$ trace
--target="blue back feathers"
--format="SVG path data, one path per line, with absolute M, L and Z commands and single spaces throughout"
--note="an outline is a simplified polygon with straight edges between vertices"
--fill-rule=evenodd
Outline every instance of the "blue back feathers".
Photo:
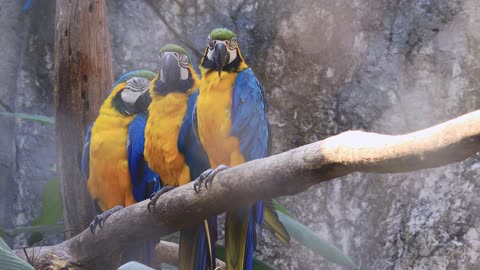
M 196 120 L 194 116 L 196 106 L 196 102 L 198 95 L 198 90 L 191 95 L 188 100 L 187 110 L 185 118 L 180 130 L 178 139 L 177 146 L 180 152 L 184 154 L 186 162 L 190 169 L 191 181 L 198 177 L 201 173 L 210 168 L 209 160 L 205 151 L 201 143 L 196 135 Z
M 85 181 L 87 181 L 89 177 L 89 168 L 90 150 L 90 146 L 91 130 L 94 124 L 94 122 L 92 122 L 92 123 L 87 130 L 87 132 L 85 138 L 82 152 L 81 165 L 81 169 L 82 177 L 83 175 Z
M 266 115 L 266 107 L 263 89 L 250 68 L 248 68 L 238 74 L 234 83 L 233 88 L 231 111 L 232 128 L 229 134 L 240 139 L 240 151 L 247 161 L 267 157 L 269 150 L 269 124 Z M 259 201 L 251 208 L 248 229 L 246 259 L 247 265 L 250 266 L 253 259 L 253 249 L 255 245 L 254 240 L 255 228 L 253 220 L 260 225 L 260 238 L 263 230 L 263 202 Z
M 268 154 L 269 132 L 269 126 L 265 111 L 265 104 L 263 90 L 252 70 L 249 68 L 238 74 L 233 87 L 233 94 L 231 111 L 232 127 L 230 134 L 240 139 L 240 148 L 241 152 L 247 161 L 266 157 Z
M 141 201 L 149 197 L 152 192 L 157 192 L 160 188 L 160 179 L 158 175 L 152 171 L 145 160 L 143 156 L 145 139 L 144 134 L 147 119 L 147 115 L 142 113 L 137 115 L 128 126 L 127 153 L 128 162 L 130 177 L 133 188 L 133 194 L 136 201 Z
M 197 134 L 196 117 L 196 103 L 199 92 L 197 91 L 188 97 L 187 110 L 184 120 L 180 129 L 177 145 L 179 152 L 184 154 L 186 164 L 187 164 L 190 170 L 191 181 L 197 178 L 201 173 L 210 168 L 208 157 L 196 134 Z M 180 249 L 185 248 L 190 248 L 194 247 L 194 270 L 203 270 L 207 269 L 207 263 L 209 260 L 209 254 L 208 243 L 205 229 L 203 224 L 199 224 L 187 229 L 181 231 L 181 234 L 186 234 L 184 237 L 190 238 L 191 244 L 190 242 L 191 247 L 180 247 Z M 208 217 L 209 232 L 213 247 L 212 245 L 213 258 L 216 258 L 215 249 L 215 245 L 217 237 L 217 216 Z

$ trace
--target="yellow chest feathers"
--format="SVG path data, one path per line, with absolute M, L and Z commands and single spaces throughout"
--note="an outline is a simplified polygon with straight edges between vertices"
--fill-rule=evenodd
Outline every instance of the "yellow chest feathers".
M 149 107 L 149 116 L 145 131 L 145 157 L 149 165 L 155 172 L 159 174 L 164 185 L 178 186 L 190 182 L 190 175 L 188 167 L 185 163 L 184 155 L 178 151 L 177 142 L 180 129 L 186 114 L 188 97 L 187 94 L 177 93 L 171 93 L 165 96 L 154 96 Z
M 239 153 L 239 139 L 230 135 L 231 125 L 231 104 L 232 100 L 233 86 L 237 73 L 222 72 L 221 79 L 216 72 L 207 72 L 203 77 L 200 84 L 200 92 L 197 103 L 198 130 L 201 141 L 209 158 L 212 168 L 222 164 L 233 166 L 244 162 L 243 156 Z
M 134 116 L 122 116 L 112 108 L 110 104 L 106 102 L 102 107 L 101 113 L 96 120 L 92 129 L 92 133 L 90 143 L 90 171 L 87 186 L 92 198 L 96 199 L 103 211 L 118 205 L 127 206 L 136 202 L 133 197 L 126 151 L 128 126 Z

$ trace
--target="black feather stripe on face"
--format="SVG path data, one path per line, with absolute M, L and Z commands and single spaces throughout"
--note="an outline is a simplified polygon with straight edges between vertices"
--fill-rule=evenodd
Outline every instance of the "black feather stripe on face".
M 187 79 L 178 81 L 178 83 L 174 84 L 168 84 L 164 82 L 159 79 L 156 80 L 154 86 L 154 92 L 159 95 L 164 96 L 172 92 L 185 93 L 193 87 L 194 81 L 191 73 L 189 69 L 189 75 Z
M 242 61 L 240 57 L 239 56 L 239 52 L 237 48 L 237 57 L 230 63 L 224 66 L 222 70 L 228 72 L 232 72 L 238 70 L 238 68 L 240 65 Z M 202 64 L 201 64 L 203 68 L 216 70 L 217 69 L 216 64 L 212 61 L 207 58 L 208 48 L 203 58 Z
M 149 99 L 148 90 L 146 93 L 148 96 L 144 96 L 144 94 L 140 95 L 136 102 L 132 104 L 128 103 L 123 100 L 121 95 L 123 90 L 117 93 L 114 97 L 112 101 L 112 104 L 115 110 L 125 116 L 128 116 L 140 113 L 146 111 L 148 107 L 149 102 L 148 98 Z

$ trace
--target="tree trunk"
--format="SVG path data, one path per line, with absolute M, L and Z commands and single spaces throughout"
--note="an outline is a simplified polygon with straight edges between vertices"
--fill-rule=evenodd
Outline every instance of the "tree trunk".
M 57 0 L 56 9 L 55 58 L 55 107 L 57 154 L 57 168 L 60 180 L 65 228 L 68 232 L 67 237 L 77 234 L 86 227 L 95 214 L 93 204 L 88 194 L 85 181 L 82 177 L 80 170 L 80 164 L 83 141 L 87 128 L 97 115 L 100 107 L 113 82 L 110 40 L 107 25 L 105 0 Z

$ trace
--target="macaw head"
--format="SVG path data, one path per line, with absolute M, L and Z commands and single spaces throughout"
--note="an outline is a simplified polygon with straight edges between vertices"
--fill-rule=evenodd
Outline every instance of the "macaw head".
M 153 85 L 153 94 L 164 95 L 172 92 L 191 93 L 198 87 L 198 78 L 191 64 L 190 58 L 186 50 L 179 46 L 174 44 L 169 44 L 160 49 L 160 64 L 158 73 Z
M 156 73 L 145 70 L 136 70 L 138 71 L 129 72 L 122 75 L 114 84 L 114 85 L 110 91 L 110 95 L 113 95 L 112 99 L 113 107 L 119 112 L 124 115 L 133 115 L 147 110 L 147 108 L 151 100 L 149 93 L 149 88 L 150 82 L 156 75 Z
M 238 46 L 236 34 L 233 32 L 225 28 L 217 28 L 210 33 L 207 41 L 208 43 L 203 57 L 201 61 L 201 65 L 202 70 L 207 70 L 212 69 L 217 71 L 220 78 L 222 70 L 223 71 L 231 72 L 239 69 L 242 64 L 246 67 Z

